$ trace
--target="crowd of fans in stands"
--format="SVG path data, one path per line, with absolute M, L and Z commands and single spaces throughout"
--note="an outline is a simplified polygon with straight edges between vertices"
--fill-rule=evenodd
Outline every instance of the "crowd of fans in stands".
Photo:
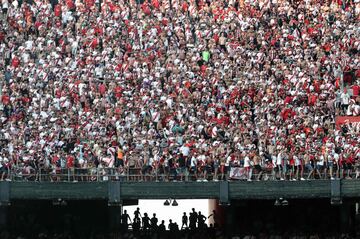
M 353 172 L 360 167 L 360 124 L 356 123 L 335 124 L 335 117 L 341 115 L 356 117 L 360 114 L 359 80 L 360 74 L 360 0 L 232 0 L 228 1 L 198 0 L 2 0 L 0 24 L 0 88 L 1 92 L 0 129 L 0 180 L 9 179 L 10 170 L 24 175 L 41 170 L 57 175 L 62 169 L 87 168 L 95 169 L 114 168 L 120 173 L 130 169 L 140 168 L 143 175 L 153 172 L 184 175 L 190 173 L 203 180 L 214 174 L 214 179 L 225 179 L 233 166 L 246 168 L 246 179 L 255 179 L 251 173 L 270 170 L 275 178 L 304 179 L 303 172 L 317 178 L 354 177 Z

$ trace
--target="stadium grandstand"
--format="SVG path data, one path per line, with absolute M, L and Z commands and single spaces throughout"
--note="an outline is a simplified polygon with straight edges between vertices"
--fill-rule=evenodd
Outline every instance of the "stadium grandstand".
M 338 182 L 360 180 L 360 0 L 21 0 L 0 0 L 0 180 L 4 183 L 29 182 L 73 182 L 77 183 L 118 181 L 150 183 L 180 181 L 218 183 L 241 181 L 279 182 L 300 181 L 305 184 L 314 181 Z M 262 238 L 273 237 L 271 233 L 265 233 Z M 197 237 L 211 238 L 206 233 Z M 308 233 L 314 239 L 319 235 Z M 350 237 L 344 234 L 340 238 Z
M 107 174 L 104 168 L 115 168 L 118 174 L 162 174 L 161 180 L 168 180 L 170 174 L 181 180 L 191 174 L 198 180 L 223 180 L 228 178 L 301 180 L 311 178 L 359 178 L 359 47 L 359 1 L 353 1 L 145 1 L 38 1 L 2 0 L 0 43 L 2 73 L 1 90 L 1 180 L 10 180 L 12 175 L 37 175 L 34 180 L 39 180 L 39 174 L 53 175 L 48 180 L 60 179 L 56 175 L 68 169 L 79 174 Z

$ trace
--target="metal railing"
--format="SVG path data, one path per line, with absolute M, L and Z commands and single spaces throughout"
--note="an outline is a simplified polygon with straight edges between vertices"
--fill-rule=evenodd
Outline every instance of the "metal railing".
M 12 169 L 0 172 L 0 180 L 15 181 L 32 181 L 71 182 L 78 182 L 82 181 L 86 182 L 107 181 L 133 181 L 137 182 L 148 181 L 161 182 L 172 181 L 208 181 L 231 180 L 303 180 L 326 179 L 336 178 L 349 179 L 360 179 L 360 168 L 355 166 L 349 170 L 340 169 L 332 171 L 332 175 L 329 174 L 329 170 L 316 171 L 312 172 L 303 172 L 289 171 L 280 173 L 272 169 L 265 169 L 260 173 L 255 170 L 251 174 L 242 167 L 231 167 L 225 173 L 217 172 L 206 172 L 206 170 L 199 172 L 193 172 L 187 168 L 181 169 L 170 169 L 168 170 L 160 168 L 156 169 L 132 168 L 128 167 L 110 168 L 77 168 L 39 169 L 19 168 L 14 166 Z M 235 175 L 234 173 L 235 170 L 242 170 Z

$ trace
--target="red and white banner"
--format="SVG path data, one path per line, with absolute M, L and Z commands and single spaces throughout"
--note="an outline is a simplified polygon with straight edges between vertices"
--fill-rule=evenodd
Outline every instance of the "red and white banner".
M 360 116 L 337 116 L 335 120 L 337 128 L 338 127 L 341 125 L 346 124 L 350 124 L 354 127 L 357 126 L 357 128 L 360 124 Z
M 245 168 L 239 167 L 231 167 L 230 172 L 230 178 L 233 179 L 242 180 L 246 180 L 247 178 L 247 170 Z

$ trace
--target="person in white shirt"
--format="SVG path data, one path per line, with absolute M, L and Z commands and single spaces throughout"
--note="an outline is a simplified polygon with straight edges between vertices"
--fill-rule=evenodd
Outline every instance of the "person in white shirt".
M 315 172 L 318 173 L 318 174 L 321 180 L 322 177 L 321 172 L 323 170 L 324 166 L 324 162 L 325 160 L 324 155 L 323 155 L 320 153 L 318 153 L 317 156 L 316 168 Z M 325 175 L 326 177 L 326 174 Z
M 278 175 L 280 178 L 280 180 L 284 180 L 283 169 L 282 164 L 283 166 L 283 158 L 284 156 L 283 151 L 279 150 L 278 149 L 278 154 L 276 160 L 276 170 L 278 174 Z
M 251 181 L 252 175 L 252 162 L 248 155 L 246 155 L 244 159 L 244 167 L 246 170 L 248 181 Z
M 196 156 L 198 155 L 195 153 L 193 154 L 192 155 L 190 163 L 190 174 L 191 172 L 194 176 L 197 181 L 197 165 L 198 161 Z
M 1 1 L 2 5 L 2 10 L 4 15 L 7 15 L 8 7 L 9 9 L 9 4 L 8 0 L 3 0 Z
M 356 104 L 355 100 L 351 99 L 349 102 L 349 105 L 347 109 L 346 115 L 349 116 L 356 116 L 360 115 L 360 106 L 357 104 Z
M 180 147 L 180 152 L 184 155 L 182 156 L 188 157 L 190 152 L 190 148 L 185 144 Z
M 205 181 L 205 171 L 206 161 L 206 157 L 204 153 L 202 152 L 197 158 L 197 171 L 200 173 L 196 176 L 198 176 L 197 181 Z
M 303 178 L 303 171 L 302 162 L 301 158 L 297 155 L 295 155 L 293 156 L 294 160 L 296 173 L 295 174 L 295 179 L 298 180 L 299 178 L 299 171 L 300 173 L 300 179 Z M 297 149 L 297 153 L 299 153 L 298 151 Z
M 341 100 L 341 107 L 343 111 L 344 114 L 348 113 L 347 112 L 347 111 L 349 104 L 350 100 L 350 96 L 348 92 L 347 92 L 345 88 L 344 91 L 340 96 Z
M 334 153 L 330 153 L 328 156 L 327 160 L 328 164 L 329 172 L 330 179 L 332 180 L 334 179 L 333 175 L 334 159 Z
M 339 154 L 334 151 L 333 155 L 334 163 L 335 167 L 336 165 L 336 177 L 339 178 L 339 168 L 340 170 L 339 161 L 340 157 Z
M 275 180 L 276 178 L 276 169 L 277 171 L 276 166 L 276 162 L 277 158 L 275 154 L 276 154 L 276 151 L 273 152 L 275 153 L 271 156 L 272 170 L 272 180 Z

